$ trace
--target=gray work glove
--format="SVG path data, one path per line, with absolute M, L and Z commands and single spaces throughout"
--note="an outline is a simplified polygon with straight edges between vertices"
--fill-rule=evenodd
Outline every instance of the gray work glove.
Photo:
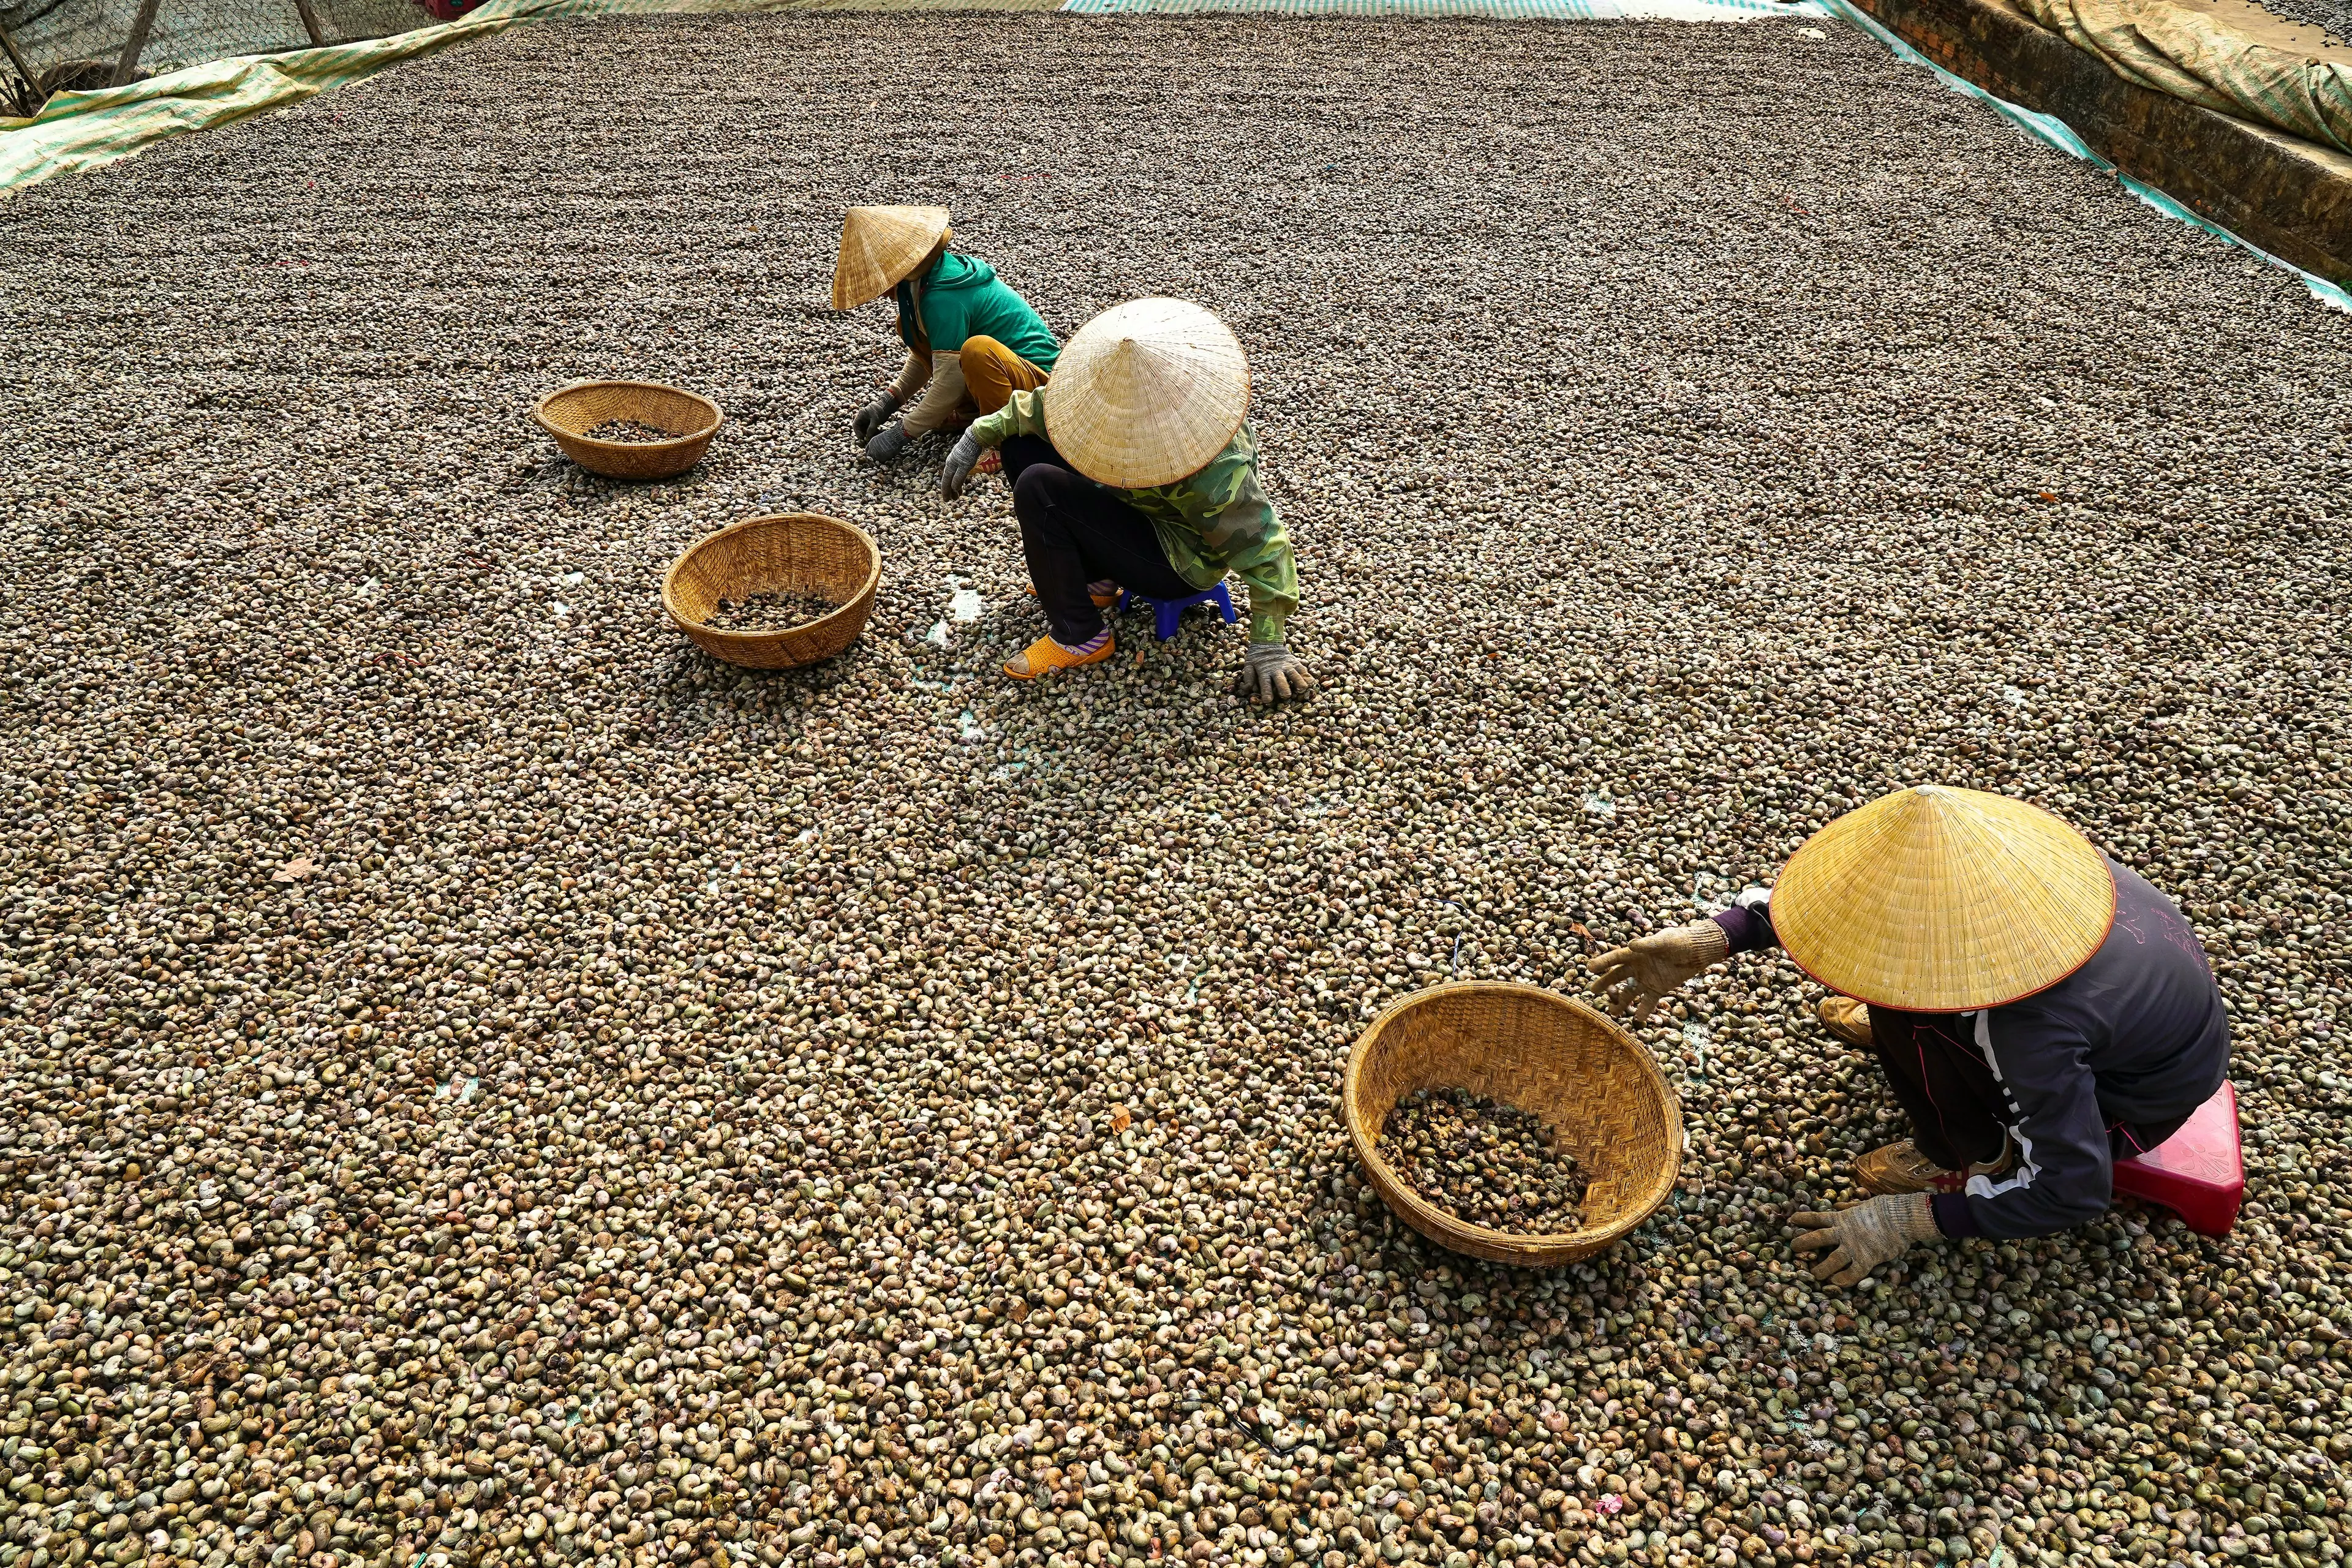
M 912 440 L 905 432 L 902 422 L 887 426 L 876 432 L 865 446 L 866 456 L 877 462 L 888 462 L 906 451 Z
M 900 407 L 900 400 L 894 395 L 887 392 L 858 412 L 854 420 L 854 430 L 856 441 L 861 446 L 866 446 L 885 423 Z
M 1252 643 L 1247 649 L 1244 668 L 1233 687 L 1234 696 L 1251 698 L 1262 703 L 1304 697 L 1314 689 L 1315 681 L 1304 663 L 1289 653 L 1285 643 Z
M 1791 1244 L 1798 1252 L 1828 1251 L 1828 1255 L 1811 1270 L 1818 1278 L 1848 1287 L 1857 1284 L 1875 1268 L 1898 1257 L 1912 1242 L 1936 1238 L 1941 1235 L 1933 1215 L 1930 1195 L 1924 1193 L 1877 1195 L 1833 1213 L 1801 1213 L 1790 1216 L 1790 1226 L 1799 1232 Z
M 960 498 L 964 491 L 982 450 L 981 445 L 972 432 L 967 429 L 951 447 L 942 465 L 940 492 L 943 498 L 952 500 Z
M 1709 919 L 1633 940 L 1627 945 L 1587 960 L 1594 977 L 1591 988 L 1611 1010 L 1622 1013 L 1631 1009 L 1636 1022 L 1646 1020 L 1662 997 L 1728 954 L 1728 939 L 1721 926 Z

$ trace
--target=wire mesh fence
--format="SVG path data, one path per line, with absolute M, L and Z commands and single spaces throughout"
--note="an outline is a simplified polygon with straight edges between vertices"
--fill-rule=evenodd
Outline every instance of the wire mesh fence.
M 392 35 L 451 17 L 467 8 L 463 0 L 0 0 L 0 112 L 29 116 L 55 91 L 98 88 L 214 58 L 273 52 Z

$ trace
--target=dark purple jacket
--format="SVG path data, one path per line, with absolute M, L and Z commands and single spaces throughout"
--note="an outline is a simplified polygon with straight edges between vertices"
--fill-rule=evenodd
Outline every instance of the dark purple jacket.
M 2110 861 L 2118 895 L 2115 923 L 2104 943 L 2080 969 L 2053 985 L 2011 1004 L 1971 1013 L 1929 1016 L 1944 1033 L 1973 1042 L 2001 1088 L 2019 1161 L 2002 1176 L 1972 1176 L 1963 1194 L 1939 1194 L 1935 1201 L 1938 1224 L 1948 1234 L 2020 1237 L 2051 1234 L 2090 1220 L 2110 1206 L 2113 1190 L 2113 1129 L 2176 1127 L 2216 1091 L 2228 1072 L 2229 1037 L 2226 1009 L 2203 949 L 2178 908 L 2143 878 Z M 1718 915 L 1737 952 L 1777 944 L 1767 905 Z

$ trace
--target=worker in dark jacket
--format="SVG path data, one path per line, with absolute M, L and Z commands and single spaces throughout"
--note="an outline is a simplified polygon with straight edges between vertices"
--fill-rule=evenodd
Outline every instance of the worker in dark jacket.
M 1645 1016 L 1662 994 L 1727 954 L 1776 945 L 1835 993 L 1820 1009 L 1832 1032 L 1876 1056 L 1913 1126 L 1913 1138 L 1863 1156 L 1856 1178 L 1876 1196 L 1840 1212 L 1793 1215 L 1799 1249 L 1829 1253 L 1814 1272 L 1851 1285 L 1918 1239 L 1975 1236 L 2021 1237 L 2050 1234 L 2095 1218 L 2113 1200 L 2113 1161 L 2158 1146 L 2220 1088 L 2229 1066 L 2228 1016 L 2204 952 L 2178 908 L 2142 878 L 2107 859 L 2072 828 L 2039 809 L 2002 796 L 1926 785 L 1895 793 L 1832 822 L 1798 850 L 1768 898 L 1753 898 L 1706 921 L 1647 937 L 1593 960 L 1597 988 Z

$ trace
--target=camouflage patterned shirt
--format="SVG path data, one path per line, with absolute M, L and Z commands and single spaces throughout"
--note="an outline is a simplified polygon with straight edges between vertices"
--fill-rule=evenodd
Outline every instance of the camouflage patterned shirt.
M 1105 487 L 1150 521 L 1164 555 L 1181 577 L 1203 591 L 1231 574 L 1247 586 L 1251 642 L 1282 642 L 1285 620 L 1299 606 L 1295 555 L 1282 520 L 1257 481 L 1255 428 L 1245 421 L 1230 443 L 1197 472 L 1171 484 L 1138 489 Z M 1003 410 L 978 420 L 970 428 L 978 444 L 992 449 L 1016 434 L 1048 438 L 1041 393 L 1015 392 Z

